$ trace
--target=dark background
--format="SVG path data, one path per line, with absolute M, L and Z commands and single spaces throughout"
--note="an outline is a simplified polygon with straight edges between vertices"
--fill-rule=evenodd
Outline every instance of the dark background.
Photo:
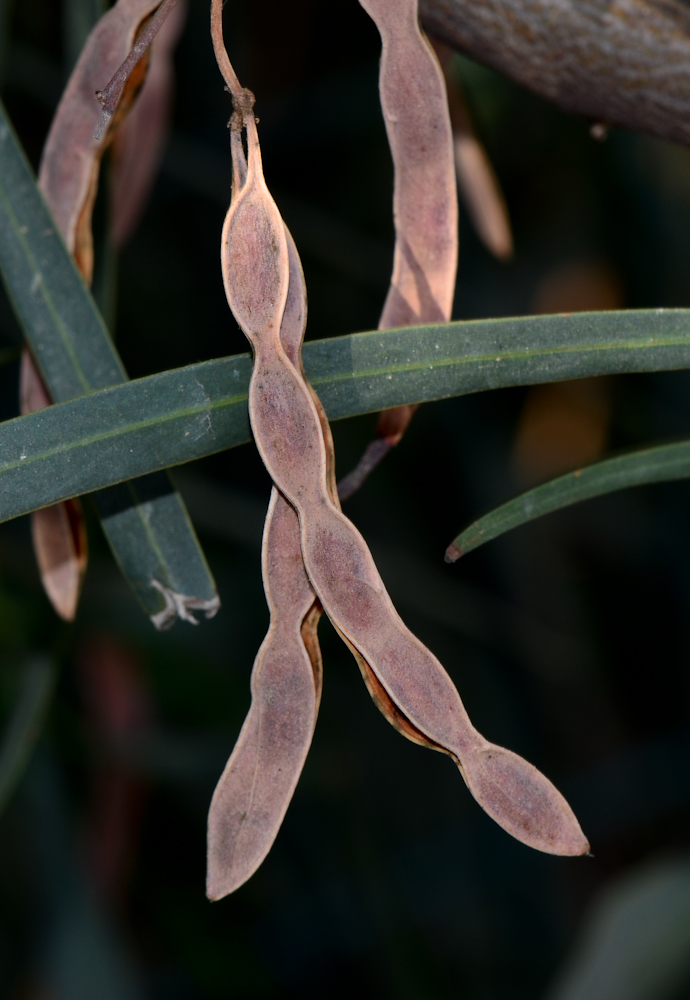
M 345 508 L 369 542 L 393 598 L 409 625 L 444 661 L 481 733 L 529 758 L 565 792 L 593 845 L 593 860 L 541 856 L 509 838 L 476 807 L 451 761 L 406 742 L 378 715 L 349 653 L 323 619 L 324 695 L 311 755 L 275 847 L 258 873 L 232 897 L 212 905 L 204 897 L 205 821 L 210 796 L 248 707 L 250 667 L 268 623 L 259 566 L 260 533 L 271 484 L 252 444 L 179 470 L 178 479 L 219 586 L 223 609 L 212 622 L 156 634 L 120 577 L 89 507 L 91 558 L 77 622 L 70 627 L 58 623 L 42 591 L 31 551 L 28 518 L 0 526 L 0 707 L 7 718 L 26 657 L 52 650 L 61 667 L 44 732 L 20 788 L 0 819 L 0 993 L 14 1000 L 381 997 L 405 1000 L 517 1000 L 562 995 L 554 985 L 601 905 L 652 871 L 683 871 L 690 833 L 689 712 L 690 487 L 682 482 L 618 494 L 559 513 L 498 540 L 451 567 L 443 563 L 444 548 L 465 523 L 523 488 L 607 452 L 685 433 L 690 422 L 690 377 L 672 373 L 487 393 L 424 406 L 401 444 Z M 618 130 L 596 143 L 586 122 L 566 115 L 460 56 L 453 65 L 506 196 L 516 241 L 514 261 L 500 264 L 483 249 L 462 210 L 455 319 L 594 308 L 690 306 L 690 158 L 686 150 Z M 239 77 L 256 93 L 266 177 L 302 254 L 311 304 L 308 338 L 320 338 L 376 327 L 392 260 L 392 169 L 377 97 L 378 32 L 355 0 L 229 0 L 225 34 Z M 155 192 L 138 231 L 120 257 L 114 331 L 131 378 L 247 349 L 225 302 L 218 259 L 220 232 L 230 193 L 229 105 L 211 50 L 206 2 L 194 0 L 180 46 L 174 130 Z M 4 18 L 0 70 L 3 100 L 35 167 L 75 47 L 64 5 L 53 0 L 0 0 Z M 351 469 L 373 431 L 375 417 L 334 424 L 339 472 Z M 17 414 L 17 367 L 0 369 L 1 416 Z M 690 997 L 690 979 L 682 971 L 652 997 Z M 19 336 L 7 304 L 0 305 L 0 338 L 9 345 Z M 97 0 L 69 0 L 71 12 L 97 7 Z

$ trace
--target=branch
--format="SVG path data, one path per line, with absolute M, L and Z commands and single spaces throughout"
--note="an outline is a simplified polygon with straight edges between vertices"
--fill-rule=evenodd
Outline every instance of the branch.
M 611 4 L 595 0 L 420 0 L 420 14 L 425 30 L 567 111 L 604 123 L 641 131 L 675 142 L 690 146 L 690 8 L 677 0 L 619 0 Z

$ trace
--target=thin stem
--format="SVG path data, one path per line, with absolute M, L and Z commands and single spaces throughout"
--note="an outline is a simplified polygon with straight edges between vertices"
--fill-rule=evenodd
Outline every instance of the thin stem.
M 211 7 L 211 34 L 214 50 L 218 65 L 227 87 L 234 100 L 242 98 L 244 91 L 233 68 L 228 56 L 223 37 L 222 14 L 224 0 L 212 0 Z
M 94 135 L 95 139 L 99 140 L 103 137 L 109 120 L 114 114 L 118 103 L 128 79 L 172 10 L 179 0 L 163 0 L 153 17 L 137 39 L 131 51 L 104 89 L 96 92 L 96 96 L 104 108 Z
M 249 118 L 253 116 L 254 96 L 251 91 L 242 87 L 229 59 L 223 37 L 222 16 L 224 0 L 211 0 L 211 33 L 214 50 L 219 68 L 226 84 L 226 90 L 232 95 L 234 111 L 229 127 L 236 131 L 241 131 Z

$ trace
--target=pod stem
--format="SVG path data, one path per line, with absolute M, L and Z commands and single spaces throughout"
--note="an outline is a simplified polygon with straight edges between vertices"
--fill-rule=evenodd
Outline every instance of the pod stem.
M 96 96 L 103 108 L 94 136 L 98 141 L 103 137 L 109 120 L 114 114 L 127 81 L 166 19 L 179 0 L 164 0 L 137 39 L 131 51 L 106 86 L 102 91 L 96 91 Z

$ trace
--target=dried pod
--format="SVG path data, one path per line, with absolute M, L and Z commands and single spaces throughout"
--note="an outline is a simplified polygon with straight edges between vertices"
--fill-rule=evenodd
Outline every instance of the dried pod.
M 383 42 L 379 83 L 382 108 L 394 166 L 394 217 L 396 236 L 393 270 L 390 286 L 379 325 L 381 329 L 450 320 L 457 267 L 458 245 L 458 216 L 453 141 L 444 77 L 435 54 L 418 26 L 417 0 L 359 0 L 378 27 Z M 418 407 L 405 405 L 381 413 L 375 436 L 356 468 L 345 477 L 338 487 L 341 501 L 352 495 L 393 446 L 398 444 Z
M 489 743 L 473 728 L 452 681 L 438 660 L 406 627 L 393 607 L 364 539 L 329 497 L 327 448 L 311 390 L 281 344 L 280 331 L 288 293 L 289 275 L 288 244 L 279 214 L 263 180 L 257 131 L 250 100 L 246 99 L 240 113 L 236 110 L 234 128 L 246 125 L 248 152 L 247 176 L 233 200 L 223 228 L 221 255 L 227 300 L 254 350 L 255 359 L 249 394 L 249 411 L 256 442 L 273 482 L 299 514 L 302 557 L 312 587 L 333 624 L 366 667 L 366 676 L 376 681 L 379 703 L 405 720 L 399 727 L 410 737 L 455 757 L 471 791 L 491 816 L 518 839 L 548 853 L 571 855 L 586 853 L 588 845 L 568 804 L 548 780 L 529 764 L 509 751 Z M 213 0 L 214 17 L 220 19 L 220 0 Z M 237 107 L 240 95 L 229 82 Z
M 113 139 L 111 181 L 110 187 L 112 240 L 117 248 L 122 247 L 136 230 L 157 176 L 170 129 L 174 91 L 174 77 L 173 54 L 183 28 L 187 14 L 187 3 L 183 0 L 172 11 L 160 30 L 152 47 L 146 78 L 135 105 L 117 130 Z
M 114 7 L 103 16 L 94 29 L 73 71 L 53 121 L 44 149 L 39 172 L 39 184 L 64 239 L 86 281 L 90 283 L 93 270 L 93 242 L 91 230 L 91 218 L 97 190 L 100 161 L 107 144 L 93 139 L 95 94 L 104 77 L 109 78 L 122 63 L 131 49 L 141 25 L 159 6 L 160 0 L 118 0 Z M 142 59 L 135 74 L 131 76 L 115 117 L 109 120 L 109 131 L 127 113 L 145 77 L 147 62 Z
M 315 627 L 308 617 L 314 606 L 314 594 L 304 570 L 294 512 L 274 489 L 269 507 L 263 545 L 263 570 L 265 590 L 271 613 L 271 627 L 258 653 L 252 673 L 252 705 L 237 742 L 213 796 L 208 819 L 208 853 L 207 894 L 213 901 L 233 891 L 251 876 L 267 855 L 281 824 L 300 775 L 314 732 L 321 685 L 321 662 L 315 638 Z M 308 647 L 301 633 L 305 622 L 310 633 Z
M 291 799 L 311 743 L 321 692 L 322 666 L 316 631 L 322 611 L 305 571 L 301 553 L 299 523 L 295 512 L 274 487 L 267 514 L 262 549 L 262 566 L 264 587 L 271 616 L 270 628 L 256 658 L 251 679 L 252 704 L 230 758 L 213 794 L 208 820 L 207 896 L 214 901 L 237 889 L 259 867 L 273 843 Z M 288 233 L 289 289 L 281 326 L 281 341 L 294 365 L 300 364 L 300 349 L 306 323 L 306 291 L 299 256 Z M 242 171 L 243 154 L 236 147 L 235 156 Z

